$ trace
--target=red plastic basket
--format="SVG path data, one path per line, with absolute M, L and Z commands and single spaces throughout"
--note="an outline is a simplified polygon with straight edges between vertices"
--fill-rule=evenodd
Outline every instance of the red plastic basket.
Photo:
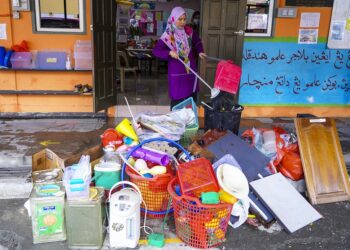
M 168 174 L 164 174 L 151 178 L 145 178 L 138 175 L 131 169 L 128 167 L 126 167 L 126 174 L 130 177 L 130 181 L 138 186 L 142 194 L 143 199 L 147 205 L 147 209 L 151 211 L 156 213 L 147 213 L 147 218 L 163 218 L 165 215 L 165 213 L 160 214 L 156 214 L 158 212 L 163 212 L 167 210 L 168 204 L 170 198 L 170 194 L 168 192 L 167 187 L 169 183 L 175 176 L 168 167 Z M 142 202 L 141 206 L 146 209 Z
M 199 158 L 192 161 L 186 163 L 180 164 L 177 168 L 177 174 L 182 194 L 191 196 L 200 197 L 202 192 L 209 192 L 213 191 L 218 192 L 220 189 L 214 172 L 211 163 L 208 159 L 204 158 Z
M 178 182 L 178 179 L 173 179 L 168 186 L 168 190 L 172 198 L 174 213 L 176 232 L 177 236 L 184 242 L 190 246 L 198 248 L 209 248 L 217 246 L 224 242 L 228 224 L 232 208 L 232 204 L 225 203 L 213 205 L 204 205 L 196 198 L 190 197 L 185 195 L 179 196 L 175 193 L 175 186 Z

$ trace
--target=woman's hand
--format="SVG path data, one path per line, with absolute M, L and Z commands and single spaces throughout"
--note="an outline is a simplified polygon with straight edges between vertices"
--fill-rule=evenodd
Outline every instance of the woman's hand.
M 204 59 L 208 56 L 206 54 L 202 52 L 203 53 L 199 53 L 199 57 L 202 59 Z
M 179 55 L 174 51 L 170 51 L 169 54 L 172 58 L 177 59 L 179 59 Z

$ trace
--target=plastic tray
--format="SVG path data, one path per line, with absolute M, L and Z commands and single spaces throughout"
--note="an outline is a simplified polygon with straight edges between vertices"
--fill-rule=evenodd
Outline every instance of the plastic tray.
M 208 192 L 212 191 L 217 192 L 219 191 L 219 186 L 212 166 L 209 160 L 205 158 L 201 158 L 185 163 L 179 165 L 178 168 L 177 174 L 179 181 L 181 193 L 189 196 L 200 197 L 202 192 Z

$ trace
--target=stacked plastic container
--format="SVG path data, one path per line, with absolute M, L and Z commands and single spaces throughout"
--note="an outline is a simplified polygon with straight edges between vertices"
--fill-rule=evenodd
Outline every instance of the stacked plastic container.
M 89 200 L 89 187 L 91 179 L 91 175 L 90 156 L 82 156 L 78 164 L 73 165 L 65 168 L 63 179 L 63 183 L 65 187 L 67 196 L 67 200 L 73 200 L 82 199 Z
M 77 40 L 74 45 L 74 52 L 75 66 L 75 70 L 91 70 L 92 68 L 92 45 L 91 41 L 83 40 Z
M 66 64 L 67 58 L 69 55 L 69 51 L 63 51 L 65 50 L 60 51 L 46 50 L 44 51 L 38 51 L 36 57 L 35 67 L 38 69 L 49 70 L 65 70 L 66 68 Z
M 173 107 L 172 110 L 179 110 L 185 108 L 191 108 L 193 111 L 195 115 L 195 124 L 193 124 L 189 126 L 187 126 L 185 132 L 180 141 L 180 144 L 186 147 L 191 144 L 192 140 L 192 137 L 196 135 L 198 131 L 199 128 L 198 115 L 196 103 L 194 101 L 192 97 L 191 97 Z
M 10 62 L 11 60 L 12 68 L 15 69 L 31 69 L 33 68 L 32 63 L 32 53 L 30 52 L 14 52 L 11 57 Z

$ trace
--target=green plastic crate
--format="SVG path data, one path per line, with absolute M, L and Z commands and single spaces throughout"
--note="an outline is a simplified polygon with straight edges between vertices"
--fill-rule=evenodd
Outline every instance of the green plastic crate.
M 185 132 L 180 140 L 180 144 L 185 147 L 189 146 L 192 142 L 192 137 L 193 137 L 197 134 L 199 127 L 197 124 L 195 125 L 194 125 L 187 127 L 186 128 Z

